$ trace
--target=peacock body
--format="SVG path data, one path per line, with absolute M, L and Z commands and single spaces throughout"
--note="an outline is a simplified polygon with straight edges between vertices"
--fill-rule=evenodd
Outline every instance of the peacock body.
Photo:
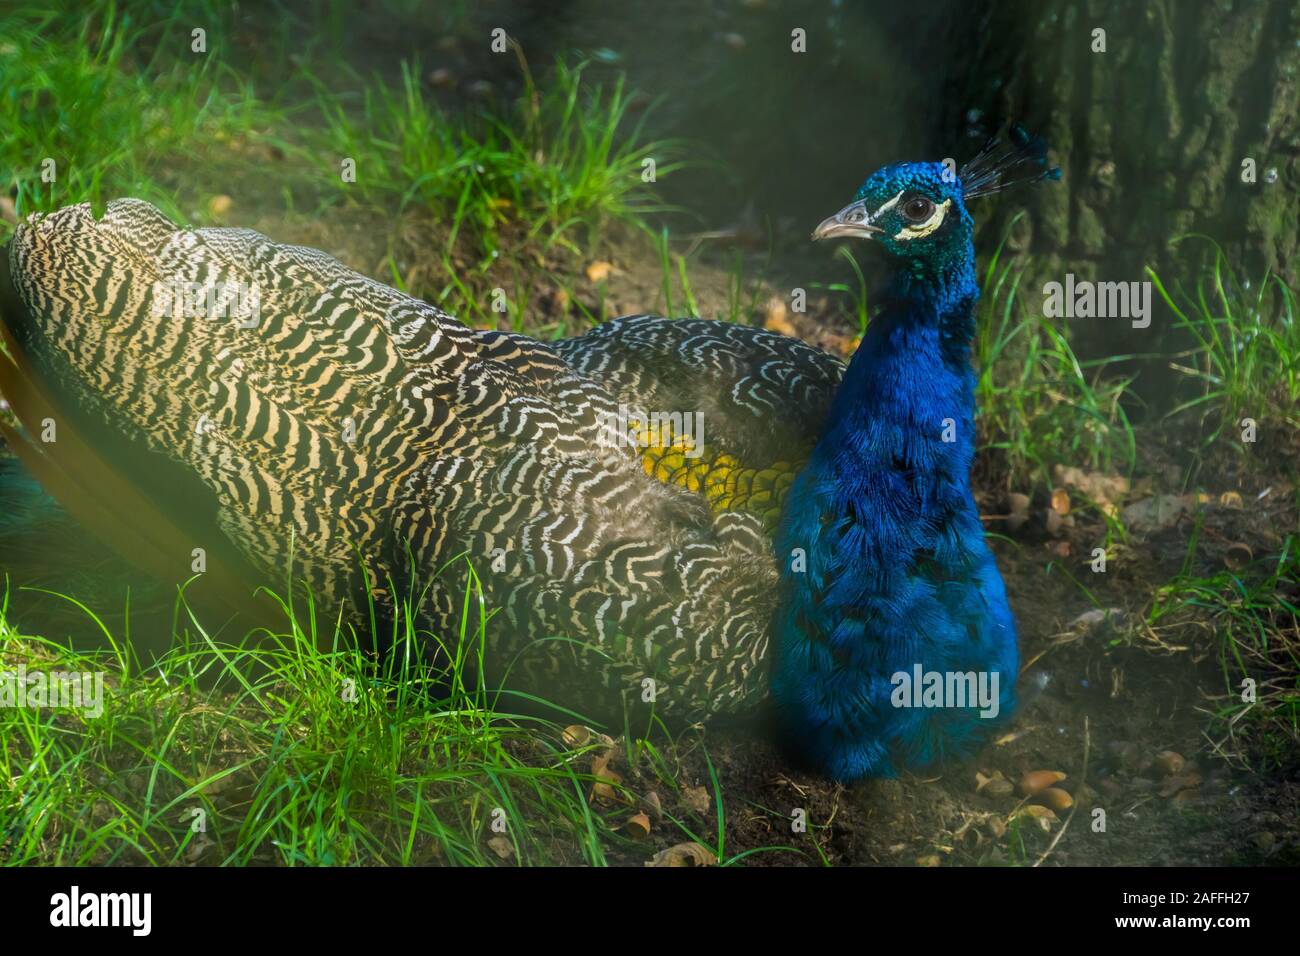
M 205 549 L 208 576 L 225 568 L 237 582 L 283 581 L 288 567 L 318 595 L 354 595 L 389 602 L 467 554 L 504 626 L 493 628 L 493 660 L 516 687 L 603 715 L 617 712 L 625 695 L 639 701 L 650 678 L 658 712 L 681 720 L 742 710 L 760 695 L 777 574 L 762 516 L 744 508 L 761 467 L 739 468 L 735 455 L 758 461 L 766 449 L 807 448 L 840 371 L 839 363 L 793 339 L 714 323 L 633 317 L 606 325 L 579 347 L 469 329 L 431 306 L 356 274 L 321 252 L 281 245 L 247 229 L 180 229 L 147 202 L 118 200 L 98 219 L 84 203 L 21 224 L 8 255 L 18 301 L 4 310 L 19 363 L 0 386 L 30 427 L 8 439 L 37 463 L 34 471 L 67 499 L 81 498 L 90 525 L 120 516 L 105 537 L 131 543 L 130 557 L 174 581 L 188 576 L 193 548 Z M 671 449 L 629 443 L 617 423 L 637 419 L 644 399 L 703 407 L 710 441 L 703 476 L 656 477 Z M 175 289 L 258 289 L 257 307 L 207 319 L 177 308 Z M 453 634 L 463 608 L 457 587 L 432 587 L 423 608 L 429 627 L 443 639 Z M 34 389 L 65 428 L 49 446 L 31 439 L 45 417 L 23 392 Z M 787 383 L 822 397 L 771 417 Z M 132 489 L 159 515 L 121 514 Z M 680 384 L 677 375 L 708 383 L 709 396 Z M 94 463 L 67 461 L 78 440 Z
M 393 609 L 410 592 L 435 645 L 454 633 L 464 596 L 443 571 L 467 555 L 501 619 L 491 624 L 489 671 L 519 689 L 601 716 L 650 697 L 658 713 L 678 721 L 749 710 L 764 696 L 771 654 L 771 694 L 788 740 L 826 772 L 848 779 L 966 749 L 989 723 L 969 707 L 932 712 L 890 706 L 891 675 L 913 669 L 1001 672 L 1001 714 L 1010 714 L 1016 665 L 1014 624 L 968 488 L 974 431 L 969 346 L 977 288 L 962 180 L 946 181 L 937 165 L 903 165 L 879 171 L 821 234 L 870 234 L 900 261 L 888 298 L 850 366 L 786 336 L 726 323 L 633 316 L 559 343 L 467 328 L 436 308 L 358 274 L 318 251 L 276 243 L 248 229 L 180 228 L 147 202 L 117 199 L 97 218 L 86 203 L 31 218 L 16 229 L 0 286 L 9 359 L 0 358 L 0 384 L 25 426 L 4 436 L 51 491 L 134 561 L 171 580 L 186 578 L 196 548 L 228 589 L 293 576 L 316 591 Z M 702 443 L 679 431 L 638 434 L 656 408 L 702 415 Z M 52 444 L 33 439 L 49 419 L 64 429 Z

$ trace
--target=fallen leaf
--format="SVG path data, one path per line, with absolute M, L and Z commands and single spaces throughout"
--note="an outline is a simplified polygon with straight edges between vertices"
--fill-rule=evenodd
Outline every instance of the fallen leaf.
M 682 792 L 683 801 L 693 811 L 700 814 L 706 814 L 709 810 L 712 802 L 707 789 L 703 786 L 684 788 Z
M 1113 626 L 1118 626 L 1124 616 L 1123 609 L 1113 607 L 1111 608 L 1094 608 L 1080 614 L 1067 625 L 1067 630 L 1089 631 L 1108 622 Z
M 498 835 L 491 838 L 487 841 L 488 846 L 500 859 L 505 860 L 511 859 L 514 854 L 514 848 L 509 838 L 503 835 Z
M 1077 467 L 1058 465 L 1053 468 L 1053 477 L 1056 484 L 1078 490 L 1088 499 L 1099 505 L 1111 504 L 1124 497 L 1130 490 L 1130 483 L 1127 478 L 1092 472 L 1086 472 Z
M 1195 508 L 1195 495 L 1178 496 L 1165 494 L 1158 494 L 1151 497 L 1140 500 L 1122 509 L 1121 514 L 1124 523 L 1132 528 L 1140 530 L 1153 530 L 1163 528 L 1173 524 L 1178 518 Z
M 627 797 L 621 786 L 624 778 L 609 766 L 619 751 L 616 747 L 608 746 L 604 750 L 593 757 L 592 766 L 592 776 L 597 778 L 591 790 L 590 798 L 595 802 L 606 804 L 626 801 Z
M 1027 735 L 1037 729 L 1036 727 L 1031 727 L 1020 730 L 1007 733 L 1000 736 L 994 741 L 994 746 L 1005 746 Z
M 642 801 L 642 805 L 653 821 L 657 821 L 661 820 L 663 815 L 661 799 L 656 791 L 650 791 L 643 796 Z
M 1028 817 L 1046 832 L 1050 832 L 1052 823 L 1060 821 L 1053 811 L 1048 807 L 1036 804 L 1028 804 L 1015 813 L 1013 819 Z
M 645 865 L 651 867 L 679 867 L 712 866 L 717 864 L 716 856 L 710 851 L 698 843 L 688 842 L 674 846 L 659 852 Z
M 1052 510 L 1063 516 L 1069 514 L 1071 506 L 1069 495 L 1063 488 L 1058 488 L 1053 490 L 1050 501 Z
M 649 835 L 651 828 L 651 822 L 648 816 L 644 813 L 638 812 L 629 818 L 625 826 L 630 837 L 638 840 L 643 839 Z
M 775 332 L 784 336 L 798 338 L 798 332 L 783 313 L 778 315 L 767 315 L 764 319 L 764 328 L 769 331 Z
M 588 280 L 594 283 L 598 283 L 606 280 L 614 269 L 610 262 L 603 260 L 596 260 L 587 266 L 585 272 Z

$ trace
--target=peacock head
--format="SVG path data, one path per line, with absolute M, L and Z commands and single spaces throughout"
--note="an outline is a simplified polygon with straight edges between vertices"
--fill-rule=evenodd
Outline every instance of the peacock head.
M 873 239 L 889 253 L 906 261 L 914 273 L 930 272 L 969 257 L 974 223 L 965 205 L 969 200 L 1017 185 L 1061 177 L 1059 168 L 1047 166 L 1047 144 L 1018 124 L 1013 124 L 1005 137 L 992 137 L 975 157 L 958 171 L 951 162 L 896 163 L 879 169 L 864 182 L 851 203 L 823 221 L 813 233 L 813 240 L 841 237 Z

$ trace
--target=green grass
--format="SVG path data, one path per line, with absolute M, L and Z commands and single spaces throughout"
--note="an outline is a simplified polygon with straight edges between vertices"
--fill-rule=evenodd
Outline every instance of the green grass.
M 1213 251 L 1213 265 L 1197 274 L 1194 289 L 1167 288 L 1153 268 L 1146 269 L 1159 295 L 1176 317 L 1176 325 L 1193 343 L 1190 351 L 1170 362 L 1170 367 L 1188 377 L 1196 394 L 1168 412 L 1169 419 L 1197 420 L 1202 438 L 1207 445 L 1225 431 L 1236 431 L 1245 417 L 1275 431 L 1300 429 L 1300 326 L 1295 292 L 1278 277 L 1268 273 L 1254 286 L 1231 267 L 1219 245 L 1203 235 L 1191 235 L 1172 240 L 1176 243 L 1192 239 L 1208 242 Z
M 1051 466 L 1058 463 L 1095 470 L 1131 472 L 1136 462 L 1136 446 L 1133 428 L 1121 401 L 1130 393 L 1131 378 L 1107 374 L 1107 367 L 1127 357 L 1117 356 L 1082 362 L 1072 349 L 1063 330 L 1022 294 L 1021 283 L 1029 268 L 1024 259 L 1003 260 L 1006 238 L 989 259 L 984 275 L 973 351 L 978 372 L 976 399 L 981 448 L 997 457 L 996 470 L 1012 488 L 1051 487 Z
M 220 142 L 266 124 L 278 115 L 259 100 L 252 88 L 229 72 L 215 55 L 189 54 L 189 18 L 181 8 L 160 19 L 134 20 L 129 7 L 101 1 L 76 18 L 55 6 L 47 12 L 8 12 L 0 15 L 0 71 L 5 81 L 0 93 L 0 189 L 15 193 L 18 214 L 89 200 L 97 205 L 122 194 L 148 199 L 173 215 L 179 215 L 176 187 L 159 179 L 159 171 L 170 163 L 192 160 L 219 147 Z M 186 50 L 186 59 L 171 51 L 143 59 L 139 52 L 144 47 L 167 51 Z M 47 160 L 53 160 L 53 181 L 46 180 Z M 9 223 L 1 223 L 0 241 L 8 237 Z
M 1238 570 L 1224 570 L 1211 574 L 1195 574 L 1195 557 L 1201 529 L 1199 520 L 1190 538 L 1183 570 L 1154 593 L 1145 617 L 1146 633 L 1160 643 L 1168 634 L 1174 643 L 1185 644 L 1203 634 L 1212 638 L 1224 685 L 1224 696 L 1218 700 L 1213 716 L 1224 740 L 1232 739 L 1232 745 L 1223 747 L 1225 754 L 1250 754 L 1266 768 L 1295 766 L 1300 747 L 1300 536 L 1287 536 L 1276 554 Z M 1243 680 L 1254 680 L 1256 700 L 1243 700 Z
M 317 105 L 324 119 L 321 127 L 305 131 L 305 149 L 319 161 L 328 156 L 330 180 L 344 197 L 400 213 L 414 211 L 439 224 L 443 286 L 421 290 L 466 320 L 496 321 L 487 303 L 490 274 L 499 277 L 499 262 L 529 263 L 536 272 L 538 259 L 559 250 L 577 258 L 590 257 L 604 227 L 615 221 L 642 227 L 646 215 L 663 209 L 645 164 L 653 162 L 655 180 L 680 168 L 680 144 L 668 141 L 644 141 L 641 121 L 629 122 L 627 96 L 620 78 L 608 89 L 584 80 L 585 66 L 557 62 L 544 88 L 539 88 L 516 45 L 525 90 L 507 114 L 448 114 L 422 89 L 420 63 L 402 63 L 400 84 L 394 89 L 376 77 L 356 94 L 340 95 L 317 81 Z M 516 322 L 526 306 L 530 283 L 514 283 L 508 311 Z M 355 162 L 356 182 L 348 182 L 339 174 L 345 158 Z M 407 281 L 394 264 L 395 278 L 404 285 Z
M 703 743 L 696 731 L 675 740 L 656 722 L 641 736 L 627 727 L 618 763 L 624 780 L 594 773 L 593 757 L 610 744 L 594 733 L 581 742 L 564 737 L 573 716 L 554 707 L 555 720 L 541 715 L 546 705 L 529 697 L 528 714 L 509 710 L 510 691 L 487 691 L 482 667 L 490 617 L 471 571 L 459 631 L 443 641 L 414 624 L 420 594 L 405 600 L 389 653 L 379 653 L 311 602 L 282 602 L 284 629 L 251 633 L 235 646 L 217 641 L 179 598 L 173 647 L 156 660 L 141 661 L 127 635 L 114 636 L 92 610 L 70 598 L 105 639 L 102 652 L 80 651 L 19 631 L 9 621 L 9 594 L 0 603 L 0 671 L 104 673 L 104 711 L 97 716 L 73 709 L 0 706 L 0 865 L 411 865 L 604 864 L 648 860 L 656 849 L 696 840 L 722 865 L 736 864 L 758 853 L 803 852 L 788 846 L 755 846 L 727 855 L 723 783 L 704 752 L 715 807 L 710 834 L 708 814 L 676 813 L 683 757 Z M 650 788 L 664 796 L 664 818 L 646 842 L 634 841 L 623 828 Z M 444 647 L 449 665 L 425 664 L 418 650 L 432 641 Z M 593 784 L 613 779 L 613 798 L 593 799 Z
M 1023 271 L 1009 266 L 998 278 L 995 295 L 985 310 L 975 346 L 981 355 L 976 399 L 983 447 L 1004 457 L 1003 469 L 1011 486 L 1021 488 L 1050 484 L 1050 466 L 1061 463 L 1099 471 L 1128 473 L 1135 464 L 1136 451 L 1133 430 L 1121 401 L 1132 379 L 1105 376 L 1105 367 L 1118 359 L 1084 362 L 1078 359 L 1062 331 L 1044 317 L 1015 308 Z
M 393 284 L 434 301 L 468 322 L 497 324 L 501 316 L 491 308 L 494 289 L 505 291 L 506 322 L 520 330 L 537 288 L 564 284 L 549 270 L 588 258 L 612 222 L 643 228 L 647 214 L 664 210 L 655 182 L 681 168 L 681 144 L 647 139 L 641 130 L 648 112 L 633 117 L 621 77 L 605 87 L 587 80 L 585 65 L 557 62 L 540 87 L 516 46 L 523 91 L 515 101 L 459 112 L 443 110 L 425 89 L 419 62 L 402 62 L 397 84 L 353 76 L 352 90 L 331 89 L 308 72 L 308 101 L 289 104 L 256 90 L 226 45 L 226 11 L 200 0 L 170 10 L 96 0 L 75 18 L 57 3 L 52 11 L 0 13 L 0 188 L 14 194 L 17 214 L 128 195 L 149 199 L 178 221 L 205 220 L 204 203 L 212 195 L 233 191 L 243 206 L 317 210 L 346 197 L 372 209 L 366 227 L 385 229 Z M 194 23 L 209 24 L 208 54 L 191 53 L 189 31 Z M 284 160 L 274 166 L 280 189 L 263 186 L 268 150 Z M 356 183 L 344 182 L 340 166 L 345 158 L 356 162 Z M 52 183 L 41 179 L 46 158 L 54 161 Z M 0 241 L 7 239 L 11 224 L 0 222 Z
M 476 681 L 484 625 L 465 627 L 451 641 L 453 665 L 437 671 L 417 661 L 413 624 L 398 636 L 397 650 L 378 665 L 313 607 L 284 605 L 285 629 L 233 647 L 216 643 L 182 604 L 176 645 L 158 661 L 140 662 L 128 642 L 103 631 L 110 650 L 98 653 L 77 652 L 38 637 L 19 634 L 5 617 L 8 599 L 0 607 L 0 671 L 25 663 L 31 671 L 106 672 L 105 711 L 98 718 L 67 710 L 0 707 L 0 860 L 8 864 L 151 864 L 202 863 L 315 865 L 446 863 L 554 862 L 605 863 L 607 846 L 630 843 L 614 832 L 627 808 L 598 813 L 588 804 L 590 749 L 568 747 L 555 721 L 507 713 Z M 204 833 L 191 826 L 196 811 L 205 817 Z

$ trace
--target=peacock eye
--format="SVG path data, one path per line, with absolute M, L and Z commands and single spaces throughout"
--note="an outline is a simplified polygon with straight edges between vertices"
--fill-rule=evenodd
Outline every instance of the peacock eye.
M 932 216 L 935 207 L 932 201 L 923 196 L 915 196 L 905 201 L 902 206 L 902 213 L 905 218 L 915 223 L 925 222 Z

